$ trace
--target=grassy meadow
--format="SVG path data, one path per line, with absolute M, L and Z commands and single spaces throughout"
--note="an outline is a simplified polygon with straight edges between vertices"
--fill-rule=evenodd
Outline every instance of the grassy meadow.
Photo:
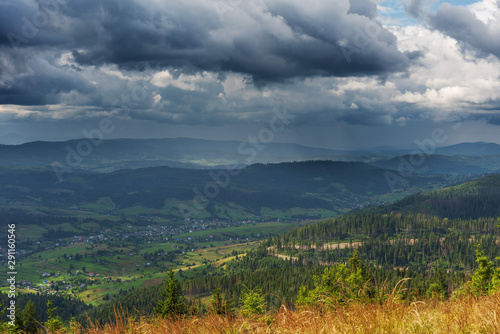
M 488 333 L 500 333 L 500 293 L 494 295 L 479 297 L 468 296 L 449 300 L 427 299 L 411 303 L 399 301 L 395 298 L 391 298 L 381 303 L 350 303 L 346 306 L 333 309 L 306 309 L 294 310 L 283 306 L 276 312 L 254 317 L 210 315 L 171 319 L 150 317 L 132 318 L 122 314 L 117 322 L 102 326 L 95 322 L 90 328 L 84 329 L 75 324 L 69 333 L 109 334 L 134 333 L 149 334 L 164 333 L 173 334 L 202 333 L 206 334 L 221 333 L 307 333 L 313 334 L 348 333 Z

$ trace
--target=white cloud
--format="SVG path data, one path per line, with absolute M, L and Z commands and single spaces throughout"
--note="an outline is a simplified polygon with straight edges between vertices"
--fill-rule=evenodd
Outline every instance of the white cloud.
M 402 92 L 394 97 L 392 101 L 405 102 L 433 110 L 438 114 L 442 111 L 448 112 L 455 109 L 465 109 L 476 108 L 500 99 L 500 62 L 496 57 L 478 58 L 472 58 L 468 55 L 462 53 L 456 41 L 436 31 L 432 31 L 422 26 L 405 27 L 393 28 L 393 32 L 398 38 L 400 49 L 409 51 L 420 50 L 425 50 L 424 56 L 410 70 L 408 78 L 400 78 L 397 82 L 398 89 Z
M 168 86 L 176 87 L 183 90 L 192 91 L 204 91 L 204 88 L 201 87 L 201 84 L 206 83 L 214 83 L 219 81 L 215 73 L 210 73 L 205 71 L 201 73 L 197 73 L 193 75 L 189 75 L 182 73 L 176 77 L 172 73 L 168 70 L 155 73 L 150 81 L 155 86 L 164 88 Z
M 489 23 L 491 21 L 497 21 L 499 17 L 499 11 L 498 13 L 499 8 L 497 0 L 482 0 L 484 1 L 479 1 L 467 6 L 477 17 L 479 19 L 485 23 Z

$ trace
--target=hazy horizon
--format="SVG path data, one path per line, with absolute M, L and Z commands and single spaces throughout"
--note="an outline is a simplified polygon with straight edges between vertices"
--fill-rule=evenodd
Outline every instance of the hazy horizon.
M 413 150 L 417 148 L 415 143 L 395 143 L 395 145 L 378 145 L 361 147 L 349 149 L 342 149 L 329 147 L 306 145 L 295 142 L 275 141 L 272 143 L 281 144 L 299 145 L 307 148 L 316 149 L 323 149 L 335 151 L 335 150 L 348 152 L 348 151 L 381 150 Z M 54 142 L 54 143 L 85 139 L 86 139 L 86 136 L 62 138 L 47 138 L 29 139 L 21 140 L 22 137 L 28 138 L 30 137 L 17 134 L 8 134 L 6 135 L 0 136 L 0 145 L 14 146 L 18 146 L 34 142 Z M 104 140 L 151 140 L 174 139 L 187 139 L 223 142 L 232 142 L 239 143 L 244 140 L 228 139 L 213 139 L 177 136 L 179 137 L 126 137 L 104 138 Z M 436 148 L 441 148 L 463 144 L 493 144 L 500 145 L 500 144 L 496 142 L 474 141 L 476 142 L 464 141 L 448 145 L 436 145 Z M 10 143 L 8 139 L 9 135 L 15 135 L 19 140 L 12 139 Z

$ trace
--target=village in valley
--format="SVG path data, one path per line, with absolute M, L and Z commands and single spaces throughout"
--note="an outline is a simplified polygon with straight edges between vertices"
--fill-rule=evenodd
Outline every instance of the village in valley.
M 16 283 L 18 290 L 30 293 L 68 295 L 80 298 L 85 301 L 98 304 L 117 296 L 127 293 L 127 289 L 133 289 L 149 282 L 157 282 L 164 278 L 168 269 L 172 267 L 179 271 L 188 273 L 190 269 L 234 258 L 241 254 L 258 240 L 271 235 L 283 228 L 287 229 L 308 223 L 308 220 L 298 220 L 294 222 L 267 222 L 260 217 L 255 220 L 186 219 L 182 221 L 168 223 L 160 216 L 137 216 L 126 224 L 100 224 L 92 227 L 93 233 L 82 233 L 70 235 L 63 233 L 66 237 L 48 239 L 41 236 L 31 238 L 29 242 L 21 243 L 21 248 L 17 249 L 17 259 L 23 274 Z M 0 252 L 0 263 L 6 261 L 7 251 Z M 251 228 L 257 224 L 267 233 L 260 233 Z M 100 231 L 95 227 L 103 225 Z

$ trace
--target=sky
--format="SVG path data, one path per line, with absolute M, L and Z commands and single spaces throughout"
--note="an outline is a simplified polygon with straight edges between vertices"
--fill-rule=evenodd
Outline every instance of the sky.
M 160 0 L 0 0 L 0 142 L 11 143 L 32 140 L 66 140 L 101 131 L 104 138 L 154 138 L 177 137 L 244 141 L 253 136 L 263 141 L 290 142 L 311 146 L 339 149 L 354 149 L 380 146 L 411 147 L 424 140 L 435 140 L 438 146 L 477 141 L 500 142 L 500 1 L 366 0 L 188 0 L 182 1 Z M 102 124 L 113 124 L 102 132 Z

